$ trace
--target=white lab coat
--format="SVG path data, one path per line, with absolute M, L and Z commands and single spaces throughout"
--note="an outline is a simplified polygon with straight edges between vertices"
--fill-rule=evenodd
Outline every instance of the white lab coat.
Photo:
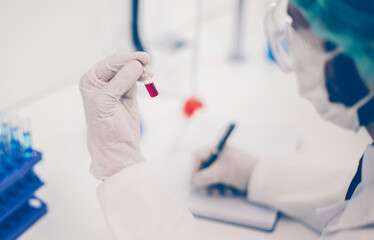
M 364 156 L 362 169 L 362 181 L 356 190 L 350 201 L 343 201 L 349 184 L 353 176 L 342 170 L 322 168 L 315 166 L 307 166 L 291 160 L 277 161 L 261 161 L 256 167 L 251 178 L 248 190 L 248 198 L 253 201 L 260 202 L 271 206 L 294 218 L 298 219 L 317 231 L 321 232 L 324 239 L 333 240 L 356 239 L 374 239 L 374 173 L 374 156 L 374 147 L 369 145 Z M 178 200 L 165 191 L 148 169 L 148 163 L 142 162 L 131 166 L 102 182 L 98 188 L 98 196 L 109 226 L 114 235 L 115 239 L 138 240 L 148 240 L 207 239 L 191 214 Z

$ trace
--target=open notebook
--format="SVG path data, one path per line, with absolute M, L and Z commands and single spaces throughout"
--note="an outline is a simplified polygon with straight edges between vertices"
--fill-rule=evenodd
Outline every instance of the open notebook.
M 197 216 L 269 231 L 274 228 L 277 217 L 277 211 L 255 203 L 250 202 L 242 196 L 209 196 L 193 189 L 189 185 L 189 176 L 191 171 L 193 155 L 196 150 L 204 146 L 216 145 L 230 122 L 236 121 L 236 128 L 226 143 L 246 150 L 260 157 L 274 151 L 283 150 L 292 150 L 296 148 L 297 140 L 297 133 L 289 128 L 238 119 L 232 119 L 214 114 L 206 113 L 201 113 L 195 117 L 193 121 L 188 127 L 172 157 L 168 165 L 168 171 L 165 178 L 165 184 L 166 188 L 183 201 L 193 214 Z

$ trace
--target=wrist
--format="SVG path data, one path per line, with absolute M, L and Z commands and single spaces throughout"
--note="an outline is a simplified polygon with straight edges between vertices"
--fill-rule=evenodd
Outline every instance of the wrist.
M 91 153 L 92 159 L 91 165 L 90 167 L 90 171 L 96 178 L 101 179 L 109 178 L 125 169 L 130 167 L 138 163 L 145 162 L 145 160 L 141 153 L 136 151 L 129 151 L 131 150 L 125 151 L 109 151 L 108 148 L 106 152 L 100 151 L 95 152 L 95 154 Z

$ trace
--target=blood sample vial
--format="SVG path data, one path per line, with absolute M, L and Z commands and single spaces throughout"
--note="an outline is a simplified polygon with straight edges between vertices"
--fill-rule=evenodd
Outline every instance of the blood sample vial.
M 154 84 L 149 75 L 145 72 L 145 68 L 143 68 L 143 73 L 141 77 L 142 77 L 143 80 L 144 78 L 143 82 L 149 94 L 152 98 L 156 97 L 158 94 L 158 92 Z
M 148 80 L 145 80 L 144 83 L 147 90 L 149 94 L 152 98 L 157 96 L 158 94 L 158 92 L 152 80 L 151 82 L 149 78 Z

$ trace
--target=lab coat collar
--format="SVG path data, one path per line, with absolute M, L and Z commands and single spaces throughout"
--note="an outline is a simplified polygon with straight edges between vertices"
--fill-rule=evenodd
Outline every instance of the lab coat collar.
M 336 220 L 338 217 L 344 210 L 348 202 L 349 201 L 341 201 L 329 206 L 322 208 L 317 209 L 317 214 L 322 225 L 325 229 L 330 223 L 330 225 L 333 224 L 333 221 L 336 225 Z
M 362 169 L 362 181 L 363 187 L 370 186 L 374 184 L 374 147 L 373 145 L 369 145 L 371 146 L 368 146 L 364 154 L 363 164 Z
M 329 233 L 342 230 L 351 229 L 362 227 L 369 225 L 374 223 L 374 146 L 370 145 L 372 146 L 368 146 L 364 154 L 362 166 L 362 180 L 351 199 L 348 201 L 335 211 L 336 219 L 329 222 L 331 223 L 326 224 L 325 233 Z M 343 207 L 345 204 L 345 208 Z

